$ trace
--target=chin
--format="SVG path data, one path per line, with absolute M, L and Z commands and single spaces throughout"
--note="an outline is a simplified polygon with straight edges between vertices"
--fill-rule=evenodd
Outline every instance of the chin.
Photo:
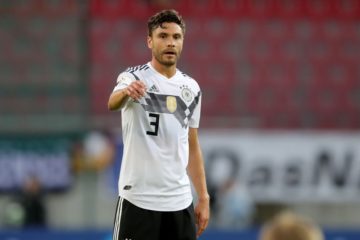
M 176 65 L 176 61 L 163 61 L 160 63 L 166 66 L 170 66 L 168 67 L 175 65 Z

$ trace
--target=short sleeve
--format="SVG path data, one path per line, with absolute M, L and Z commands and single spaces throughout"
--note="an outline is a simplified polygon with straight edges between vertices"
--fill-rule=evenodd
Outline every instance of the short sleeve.
M 202 96 L 200 91 L 197 96 L 196 96 L 194 100 L 196 105 L 195 106 L 194 111 L 189 120 L 189 127 L 194 128 L 198 128 L 200 123 L 201 108 L 201 104 Z
M 117 79 L 117 84 L 114 89 L 113 92 L 123 89 L 130 85 L 132 82 L 136 80 L 133 75 L 127 72 L 124 72 L 120 73 Z

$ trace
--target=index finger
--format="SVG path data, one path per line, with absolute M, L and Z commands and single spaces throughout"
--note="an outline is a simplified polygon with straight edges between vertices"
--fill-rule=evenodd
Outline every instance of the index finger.
M 135 84 L 143 88 L 146 88 L 146 86 L 144 82 L 139 80 L 134 82 L 136 83 Z

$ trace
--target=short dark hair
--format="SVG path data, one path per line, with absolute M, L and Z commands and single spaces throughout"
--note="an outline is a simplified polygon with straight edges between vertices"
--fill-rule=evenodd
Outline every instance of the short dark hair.
M 152 34 L 153 30 L 160 26 L 161 27 L 164 22 L 169 23 L 175 23 L 179 25 L 181 28 L 184 35 L 185 33 L 185 23 L 182 17 L 176 10 L 170 9 L 168 10 L 163 10 L 150 17 L 148 21 L 148 36 L 152 36 Z

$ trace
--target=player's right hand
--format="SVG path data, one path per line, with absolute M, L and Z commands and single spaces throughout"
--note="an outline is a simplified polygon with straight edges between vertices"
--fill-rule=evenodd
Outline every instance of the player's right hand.
M 138 100 L 144 96 L 146 92 L 146 85 L 141 81 L 138 80 L 133 82 L 126 88 L 126 92 L 129 97 L 135 100 Z

